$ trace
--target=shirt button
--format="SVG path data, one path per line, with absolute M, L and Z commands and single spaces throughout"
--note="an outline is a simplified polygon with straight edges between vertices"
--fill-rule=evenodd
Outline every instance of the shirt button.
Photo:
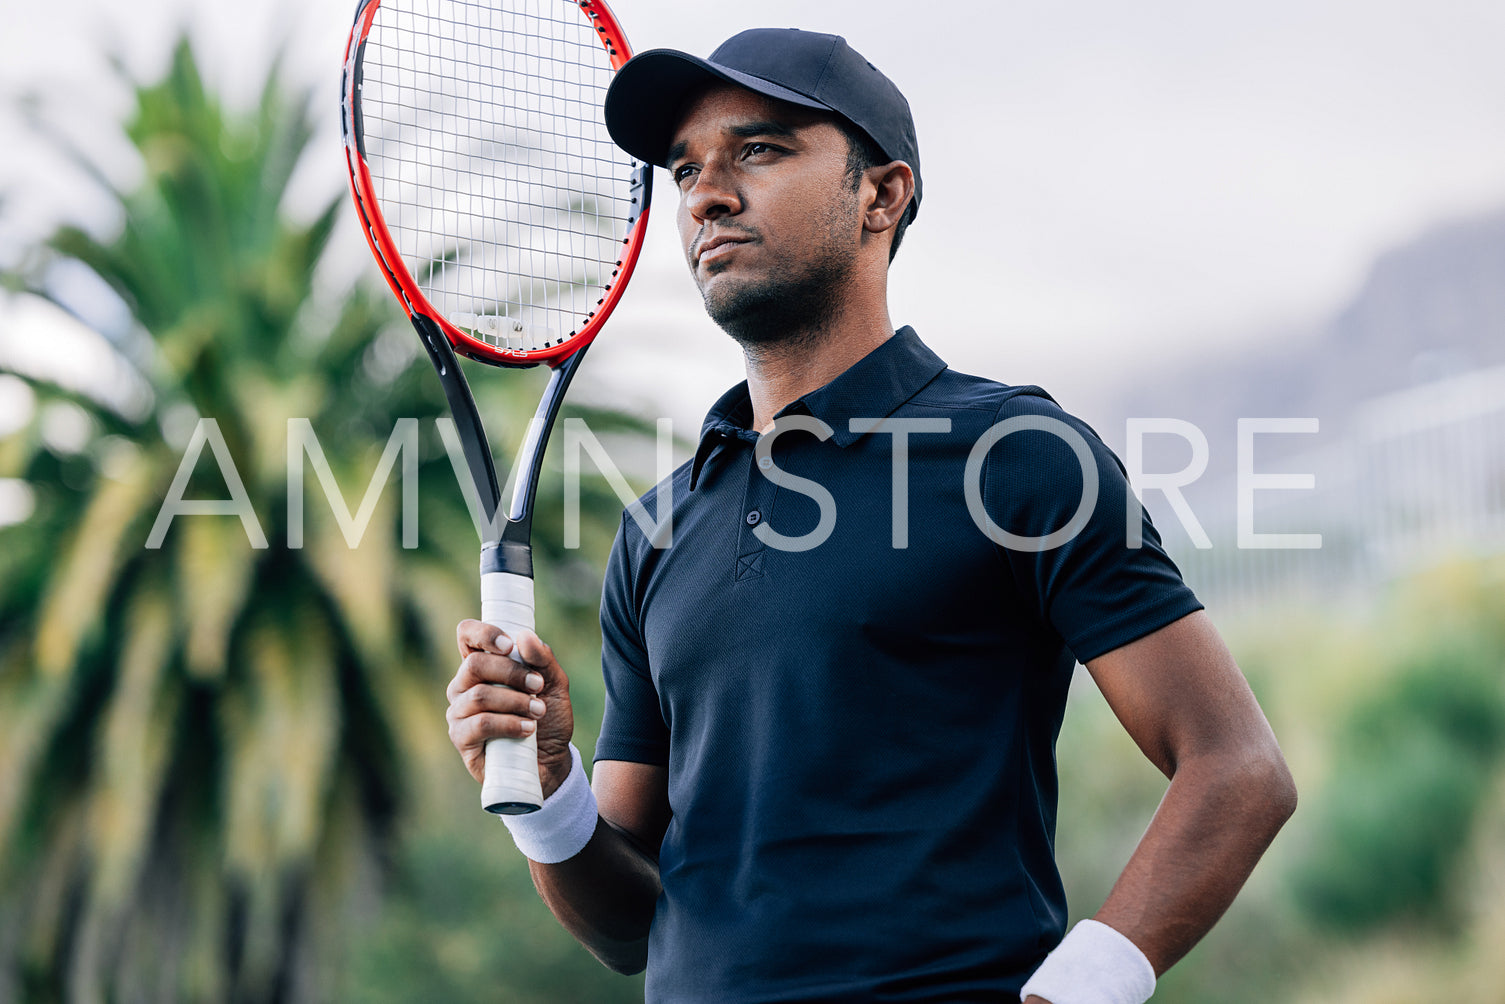
M 746 523 L 750 526 L 756 526 L 761 520 L 762 516 L 760 510 L 752 510 L 746 514 Z
M 771 457 L 763 457 L 758 462 L 759 469 L 768 470 L 770 469 L 775 465 Z

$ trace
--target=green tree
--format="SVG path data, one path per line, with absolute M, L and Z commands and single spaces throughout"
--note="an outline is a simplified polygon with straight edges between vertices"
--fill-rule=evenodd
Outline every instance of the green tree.
M 1339 730 L 1333 773 L 1314 811 L 1315 836 L 1293 873 L 1294 889 L 1301 907 L 1318 924 L 1339 932 L 1364 933 L 1399 920 L 1412 925 L 1455 921 L 1460 905 L 1455 872 L 1466 851 L 1465 839 L 1491 791 L 1505 745 L 1505 691 L 1500 684 L 1501 654 L 1486 642 L 1483 630 L 1433 639 L 1422 656 L 1408 660 L 1392 680 L 1353 706 Z
M 332 291 L 319 266 L 347 196 L 339 190 L 311 220 L 294 219 L 285 205 L 290 180 L 313 134 L 309 92 L 288 87 L 276 65 L 250 111 L 227 110 L 206 88 L 185 40 L 160 82 L 132 84 L 136 104 L 125 130 L 144 168 L 140 182 L 120 188 L 84 156 L 75 159 L 119 204 L 118 228 L 106 235 L 64 225 L 4 278 L 13 295 L 40 297 L 81 319 L 102 316 L 101 299 L 126 308 L 132 322 L 119 332 L 100 324 L 98 361 L 117 367 L 131 393 L 99 397 L 15 368 L 35 400 L 30 422 L 0 441 L 0 477 L 24 480 L 36 502 L 28 519 L 0 530 L 0 998 L 222 1001 L 327 998 L 347 922 L 398 855 L 393 841 L 414 801 L 415 763 L 444 745 L 442 684 L 454 665 L 453 621 L 475 609 L 476 537 L 431 418 L 443 413 L 442 396 L 405 320 L 375 283 Z M 399 418 L 423 419 L 417 476 L 423 516 L 417 549 L 402 548 L 400 491 L 387 488 L 358 547 L 350 547 L 322 493 L 309 490 L 304 546 L 288 546 L 287 429 L 289 418 L 309 419 L 352 510 Z M 616 500 L 598 483 L 586 484 L 585 552 L 560 551 L 558 484 L 546 485 L 537 533 L 543 582 L 576 586 L 540 594 L 540 622 L 589 643 L 598 577 L 588 570 L 615 526 Z M 202 418 L 216 421 L 270 546 L 256 548 L 235 516 L 179 516 L 157 549 L 144 546 L 183 456 L 185 433 Z M 521 430 L 534 400 L 512 380 L 482 402 L 497 428 Z M 206 449 L 184 497 L 224 500 L 230 488 Z M 639 429 L 624 417 L 591 413 L 592 428 Z M 87 304 L 77 294 L 79 274 L 97 278 Z

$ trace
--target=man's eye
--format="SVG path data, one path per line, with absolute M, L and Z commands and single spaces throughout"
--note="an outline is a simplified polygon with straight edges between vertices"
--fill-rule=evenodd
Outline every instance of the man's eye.
M 682 185 L 684 181 L 694 174 L 695 168 L 689 165 L 685 165 L 674 169 L 671 173 L 671 178 L 677 186 Z
M 753 156 L 771 151 L 775 149 L 773 146 L 765 142 L 755 142 L 747 145 L 744 152 L 748 156 Z

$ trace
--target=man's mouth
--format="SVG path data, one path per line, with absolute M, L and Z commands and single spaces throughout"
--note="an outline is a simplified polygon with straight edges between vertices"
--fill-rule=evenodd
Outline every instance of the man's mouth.
M 722 256 L 731 252 L 736 246 L 749 242 L 749 238 L 743 235 L 727 234 L 719 234 L 705 240 L 698 245 L 695 251 L 695 262 L 697 266 Z

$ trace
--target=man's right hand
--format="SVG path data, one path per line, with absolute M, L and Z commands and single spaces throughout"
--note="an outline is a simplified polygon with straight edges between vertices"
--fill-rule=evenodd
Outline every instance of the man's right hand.
M 495 738 L 520 738 L 537 730 L 540 778 L 545 799 L 567 778 L 572 763 L 568 746 L 574 730 L 568 678 L 549 647 L 530 631 L 522 630 L 514 640 L 500 629 L 477 620 L 464 620 L 457 626 L 457 642 L 463 660 L 446 690 L 449 704 L 446 714 L 449 736 L 473 778 L 484 780 L 485 741 Z M 518 663 L 511 654 L 515 643 L 523 661 Z
M 589 842 L 573 857 L 551 864 L 529 862 L 530 872 L 542 898 L 567 930 L 609 967 L 620 973 L 640 973 L 646 964 L 648 935 L 661 887 L 655 854 L 668 824 L 667 767 L 627 762 L 602 761 L 596 764 L 595 780 L 600 816 Z M 545 799 L 554 793 L 573 767 L 570 750 L 573 722 L 568 678 L 551 652 L 532 632 L 519 631 L 516 638 L 476 619 L 459 623 L 456 637 L 463 661 L 447 689 L 449 736 L 473 778 L 484 780 L 485 741 L 500 737 L 517 738 L 537 730 L 540 778 Z M 511 657 L 514 640 L 524 661 L 520 664 Z M 541 711 L 530 703 L 541 701 Z

